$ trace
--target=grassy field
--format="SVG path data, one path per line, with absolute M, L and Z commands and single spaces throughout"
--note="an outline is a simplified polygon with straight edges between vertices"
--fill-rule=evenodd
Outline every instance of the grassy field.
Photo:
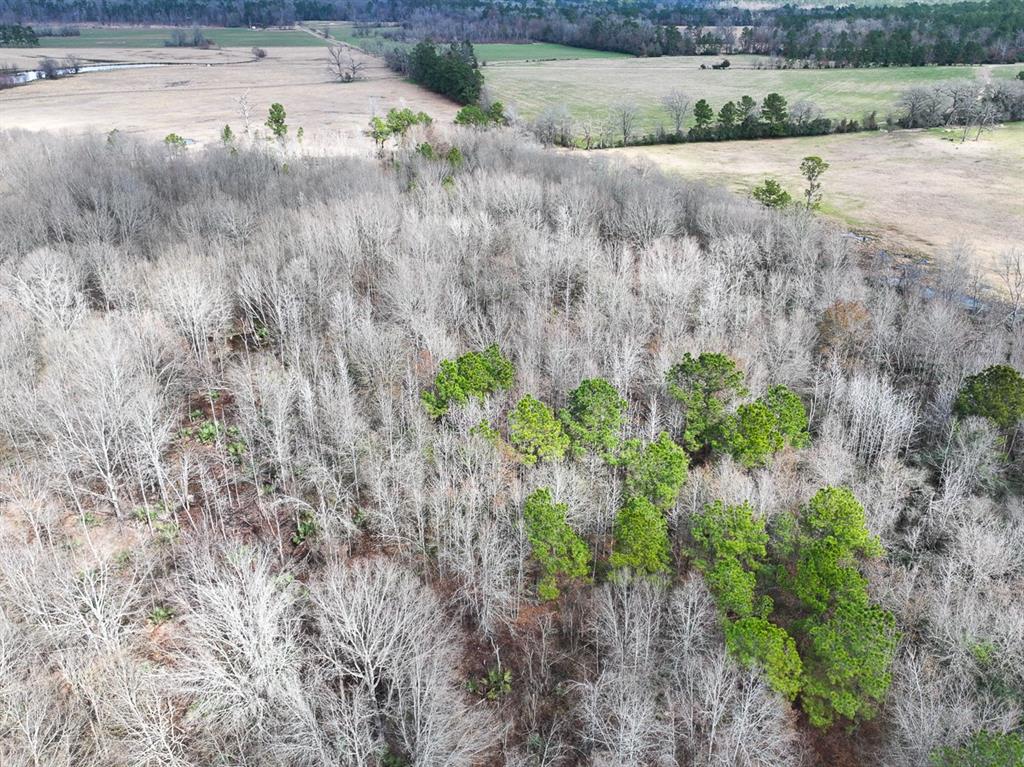
M 504 102 L 514 104 L 522 117 L 533 118 L 546 107 L 565 104 L 576 119 L 600 123 L 606 119 L 612 106 L 621 102 L 633 102 L 639 109 L 638 129 L 654 130 L 659 123 L 668 127 L 669 122 L 659 100 L 673 89 L 682 89 L 694 101 L 705 97 L 716 111 L 728 100 L 737 100 L 745 93 L 760 101 L 768 92 L 780 92 L 791 105 L 803 99 L 814 102 L 828 117 L 860 119 L 865 114 L 876 110 L 880 119 L 895 108 L 900 93 L 913 86 L 980 77 L 1015 75 L 1021 65 L 986 67 L 918 67 L 827 70 L 790 70 L 756 69 L 757 57 L 733 55 L 731 69 L 720 71 L 699 68 L 720 60 L 712 57 L 633 58 L 579 62 L 499 63 L 485 69 L 487 83 Z
M 805 185 L 798 168 L 803 156 L 820 155 L 832 165 L 823 177 L 823 212 L 848 227 L 880 237 L 885 247 L 941 257 L 958 241 L 969 243 L 982 267 L 993 268 L 1001 254 L 1024 243 L 1024 123 L 1002 126 L 976 140 L 959 143 L 959 132 L 946 130 L 880 132 L 762 141 L 742 141 L 606 150 L 597 154 L 616 160 L 653 164 L 669 172 L 724 185 L 744 195 L 767 175 L 776 178 L 797 198 Z
M 620 59 L 631 58 L 628 54 L 567 46 L 549 43 L 504 44 L 496 43 L 473 44 L 477 57 L 481 62 L 494 63 L 516 61 L 534 61 L 588 59 Z
M 142 48 L 161 47 L 170 36 L 171 29 L 166 27 L 82 27 L 80 36 L 69 37 L 40 37 L 41 47 L 67 49 L 76 48 Z M 287 29 L 252 30 L 247 28 L 204 28 L 200 30 L 208 38 L 223 47 L 292 47 L 323 46 L 326 42 L 305 32 Z
M 408 82 L 386 68 L 381 60 L 356 53 L 367 65 L 362 81 L 340 84 L 329 74 L 325 49 L 305 47 L 268 47 L 268 57 L 255 62 L 245 47 L 204 50 L 182 48 L 136 48 L 71 49 L 84 60 L 174 63 L 169 66 L 89 73 L 52 81 L 42 81 L 0 92 L 0 131 L 14 129 L 81 132 L 114 130 L 158 140 L 173 132 L 199 143 L 215 142 L 225 123 L 241 134 L 243 126 L 239 99 L 244 95 L 251 109 L 250 128 L 262 132 L 269 105 L 278 101 L 285 106 L 292 136 L 303 126 L 305 149 L 370 155 L 374 143 L 364 134 L 371 116 L 399 106 L 429 113 L 440 124 L 451 124 L 458 105 Z M 14 61 L 19 67 L 31 68 L 39 57 L 63 55 L 69 50 L 33 49 L 0 49 L 0 61 Z
M 615 59 L 632 58 L 627 54 L 581 48 L 557 44 L 532 42 L 534 43 L 474 43 L 474 49 L 479 61 L 489 63 L 516 62 L 588 59 Z M 387 27 L 374 27 L 370 35 L 357 35 L 354 26 L 347 22 L 305 22 L 306 27 L 317 30 L 327 29 L 332 38 L 362 48 L 379 42 L 389 46 L 397 45 L 411 47 L 413 43 L 400 43 L 390 40 L 386 35 L 378 33 L 378 29 L 382 31 Z
M 411 47 L 411 44 L 399 43 L 391 40 L 384 35 L 379 33 L 385 26 L 372 27 L 369 34 L 363 34 L 357 35 L 354 25 L 350 22 L 328 21 L 303 21 L 303 26 L 318 31 L 327 30 L 332 38 L 356 47 L 363 48 L 371 47 L 378 43 Z

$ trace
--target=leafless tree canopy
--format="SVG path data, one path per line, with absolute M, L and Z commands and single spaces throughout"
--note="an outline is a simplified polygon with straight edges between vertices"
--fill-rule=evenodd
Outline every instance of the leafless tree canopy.
M 439 173 L 437 160 L 402 148 L 396 163 L 294 154 L 261 143 L 177 151 L 116 136 L 48 137 L 11 132 L 0 136 L 0 761 L 19 767 L 252 765 L 431 767 L 615 765 L 798 766 L 829 762 L 921 767 L 940 746 L 963 744 L 974 732 L 1020 730 L 1024 670 L 1024 511 L 1020 431 L 952 414 L 963 378 L 997 362 L 1024 369 L 1020 255 L 1009 253 L 1002 268 L 1010 303 L 996 299 L 961 269 L 922 274 L 860 259 L 848 240 L 802 211 L 772 212 L 715 188 L 542 149 L 511 129 L 452 133 L 463 160 Z M 771 526 L 828 484 L 849 486 L 887 551 L 865 574 L 873 597 L 894 613 L 902 637 L 890 692 L 873 727 L 817 738 L 757 669 L 741 666 L 727 650 L 716 600 L 688 557 L 690 517 L 710 501 L 746 502 Z M 684 352 L 726 352 L 740 364 L 752 398 L 781 382 L 799 394 L 810 414 L 811 445 L 782 451 L 764 468 L 746 469 L 726 456 L 694 461 L 680 496 L 666 513 L 674 566 L 666 581 L 607 576 L 605 565 L 624 486 L 620 470 L 590 456 L 527 467 L 480 423 L 504 430 L 510 408 L 527 392 L 559 410 L 582 379 L 605 377 L 629 403 L 622 436 L 648 439 L 682 430 L 680 410 L 665 390 L 665 373 Z M 537 562 L 524 527 L 523 500 L 539 487 L 549 487 L 598 564 L 551 603 L 537 600 Z M 420 400 L 444 360 L 497 343 L 517 368 L 513 389 L 458 406 L 434 422 Z M 622 108 L 616 130 L 628 134 L 636 109 Z M 556 142 L 565 116 L 551 114 L 548 135 Z
M 663 97 L 661 101 L 663 107 L 669 115 L 676 134 L 682 134 L 686 118 L 689 112 L 691 104 L 691 98 L 681 90 L 675 89 Z
M 362 73 L 366 66 L 366 62 L 357 59 L 350 48 L 340 45 L 330 45 L 328 49 L 328 69 L 335 78 L 342 82 L 352 82 L 362 78 Z

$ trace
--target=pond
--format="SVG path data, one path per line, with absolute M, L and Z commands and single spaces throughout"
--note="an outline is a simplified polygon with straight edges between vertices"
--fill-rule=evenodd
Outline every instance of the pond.
M 170 66 L 175 66 L 171 63 L 101 63 L 97 64 L 82 64 L 75 67 L 58 67 L 53 70 L 53 74 L 50 79 L 54 79 L 83 73 L 109 71 L 123 69 Z M 47 79 L 43 72 L 37 69 L 0 74 L 0 84 L 9 86 L 26 84 L 41 79 Z

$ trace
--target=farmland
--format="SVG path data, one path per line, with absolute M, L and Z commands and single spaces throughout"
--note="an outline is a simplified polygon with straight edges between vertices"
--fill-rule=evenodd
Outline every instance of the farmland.
M 82 26 L 78 36 L 40 38 L 41 46 L 46 48 L 67 49 L 92 48 L 144 48 L 161 47 L 170 35 L 170 29 L 166 27 L 143 26 L 137 27 L 113 26 Z M 205 37 L 222 47 L 322 47 L 326 42 L 301 30 L 289 29 L 263 29 L 202 27 L 200 30 Z
M 255 61 L 246 48 L 207 50 L 162 48 L 45 49 L 0 50 L 0 59 L 26 69 L 45 56 L 59 57 L 73 52 L 84 61 L 159 62 L 168 66 L 89 73 L 0 92 L 0 130 L 19 128 L 31 130 L 109 131 L 113 129 L 159 140 L 172 131 L 200 143 L 213 141 L 226 123 L 237 131 L 241 128 L 240 97 L 245 96 L 252 110 L 253 129 L 260 129 L 270 103 L 283 102 L 294 130 L 303 125 L 307 147 L 326 145 L 331 151 L 368 152 L 372 145 L 363 133 L 371 115 L 404 105 L 450 123 L 456 108 L 450 101 L 408 83 L 387 69 L 380 60 L 356 54 L 367 64 L 358 83 L 337 84 L 327 70 L 324 49 L 305 47 L 270 47 L 266 59 Z M 315 41 L 308 33 L 296 33 Z
M 1024 241 L 1024 124 L 1014 123 L 983 134 L 980 140 L 961 143 L 944 130 L 880 132 L 760 141 L 741 141 L 616 149 L 598 153 L 616 160 L 655 164 L 659 169 L 725 186 L 745 195 L 767 175 L 778 179 L 797 197 L 804 184 L 798 167 L 803 156 L 818 154 L 832 165 L 824 177 L 823 212 L 853 230 L 879 237 L 884 246 L 897 250 L 943 257 L 961 242 L 966 244 L 983 270 L 994 270 L 1001 255 Z
M 719 58 L 693 57 L 632 58 L 608 61 L 580 61 L 496 64 L 485 69 L 486 81 L 502 100 L 516 106 L 520 115 L 528 119 L 539 115 L 546 107 L 565 105 L 575 119 L 602 122 L 615 104 L 629 101 L 638 107 L 637 129 L 650 131 L 669 122 L 658 101 L 673 89 L 681 89 L 694 101 L 704 97 L 716 111 L 725 102 L 748 94 L 759 100 L 772 91 L 780 93 L 792 104 L 804 99 L 815 103 L 827 117 L 857 119 L 875 110 L 880 120 L 895 107 L 899 95 L 909 87 L 976 78 L 1013 76 L 1022 67 L 1015 65 L 984 67 L 920 67 L 844 69 L 757 69 L 758 57 L 733 56 L 728 70 L 699 69 L 717 62 Z
M 478 59 L 482 62 L 493 63 L 515 61 L 583 60 L 602 59 L 624 59 L 633 58 L 625 54 L 546 43 L 503 44 L 499 43 L 482 43 L 473 45 Z
M 523 43 L 482 43 L 474 42 L 474 48 L 478 61 L 488 64 L 506 62 L 524 62 L 631 58 L 628 54 L 590 49 L 550 43 L 535 42 Z M 368 34 L 357 34 L 353 25 L 346 22 L 308 22 L 305 26 L 317 30 L 327 29 L 332 38 L 360 48 L 371 48 L 378 45 L 411 47 L 411 43 L 394 41 L 386 35 L 387 25 L 372 27 Z

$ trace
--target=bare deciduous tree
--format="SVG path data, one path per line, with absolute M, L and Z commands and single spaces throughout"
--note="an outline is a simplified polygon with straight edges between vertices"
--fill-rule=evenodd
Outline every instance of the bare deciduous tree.
M 685 121 L 691 105 L 691 98 L 681 90 L 675 89 L 661 99 L 661 104 L 668 114 L 672 122 L 676 134 L 682 134 Z
M 612 106 L 611 111 L 611 118 L 621 136 L 623 144 L 628 144 L 631 137 L 638 118 L 639 111 L 637 105 L 632 102 L 621 102 Z
M 339 45 L 330 45 L 328 49 L 328 69 L 339 81 L 348 83 L 360 79 L 367 65 L 364 61 L 358 60 L 349 48 Z

